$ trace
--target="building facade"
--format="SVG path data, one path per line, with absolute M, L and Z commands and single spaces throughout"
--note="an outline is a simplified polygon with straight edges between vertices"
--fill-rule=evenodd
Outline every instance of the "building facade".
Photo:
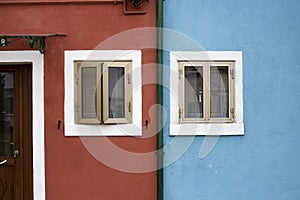
M 300 4 L 295 0 L 282 1 L 194 0 L 185 1 L 173 0 L 1 0 L 0 6 L 0 199 L 77 200 L 114 200 L 125 199 L 134 200 L 265 199 L 297 199 L 299 195 L 299 133 L 300 124 L 297 116 L 300 106 L 298 99 L 299 93 L 299 42 L 300 28 L 298 24 Z
M 164 196 L 165 200 L 232 199 L 297 199 L 299 195 L 299 144 L 299 119 L 297 115 L 299 108 L 299 80 L 298 75 L 299 51 L 297 47 L 299 43 L 300 28 L 298 24 L 300 4 L 296 1 L 238 1 L 234 0 L 194 1 L 175 1 L 164 1 L 164 27 L 168 29 L 164 36 L 165 47 L 170 52 L 165 54 L 164 63 L 166 67 L 164 84 L 169 85 L 170 91 L 164 90 L 164 106 L 167 111 L 167 125 L 164 130 L 164 141 L 167 153 L 169 148 L 179 154 L 172 146 L 174 141 L 178 144 L 185 144 L 180 157 L 170 165 L 164 169 Z M 235 102 L 235 117 L 242 115 L 237 113 L 237 103 L 242 103 L 244 131 L 240 129 L 234 129 L 227 131 L 228 122 L 222 127 L 217 128 L 215 124 L 207 122 L 207 130 L 200 127 L 187 129 L 177 129 L 172 123 L 178 116 L 173 114 L 174 91 L 172 86 L 177 77 L 172 77 L 172 73 L 177 73 L 174 69 L 180 60 L 193 62 L 198 61 L 235 61 L 235 73 L 242 69 L 242 98 Z M 238 66 L 234 56 L 235 52 L 239 54 L 243 64 Z M 177 38 L 185 38 L 176 42 L 176 46 L 170 36 L 177 34 Z M 172 153 L 165 157 L 166 164 L 172 160 Z M 178 137 L 173 135 L 190 135 Z M 235 75 L 234 79 L 235 85 L 237 80 Z M 235 92 L 241 90 L 235 87 Z
M 155 170 L 132 172 L 131 166 L 125 169 L 119 169 L 119 166 L 127 162 L 121 153 L 126 152 L 139 155 L 145 152 L 155 151 L 156 147 L 155 128 L 155 118 L 150 119 L 149 110 L 156 100 L 155 69 L 152 65 L 156 62 L 156 54 L 155 47 L 156 41 L 155 32 L 139 38 L 135 30 L 145 27 L 156 27 L 156 1 L 142 1 L 142 6 L 132 1 L 118 1 L 94 0 L 90 1 L 66 0 L 57 1 L 47 0 L 25 0 L 11 1 L 0 1 L 1 46 L 0 61 L 2 76 L 7 77 L 12 74 L 16 77 L 8 80 L 14 81 L 14 100 L 8 101 L 14 104 L 15 121 L 14 128 L 9 132 L 1 129 L 1 136 L 4 142 L 1 146 L 8 146 L 1 153 L 1 161 L 7 161 L 1 167 L 0 199 L 91 199 L 152 199 L 156 199 L 156 174 Z M 99 86 L 102 80 L 93 78 L 93 67 L 114 61 L 128 62 L 130 66 L 126 72 L 132 71 L 133 76 L 128 91 L 132 90 L 134 98 L 129 100 L 134 103 L 129 109 L 129 101 L 119 103 L 123 90 L 116 92 L 115 98 L 107 98 L 102 101 L 114 99 L 116 105 L 130 113 L 131 120 L 119 126 L 112 123 L 104 125 L 104 119 L 96 123 L 77 123 L 74 116 L 76 111 L 76 100 L 81 98 L 74 97 L 76 78 L 74 74 L 75 69 L 74 65 L 78 62 L 84 62 L 80 66 L 82 82 L 82 87 L 93 89 L 92 85 Z M 95 94 L 82 92 L 82 107 L 94 101 L 94 105 L 82 108 L 85 113 L 81 115 L 90 119 L 95 111 Z M 117 72 L 102 72 L 108 73 L 107 77 L 114 77 L 115 74 L 124 75 L 124 66 L 113 62 L 107 69 Z M 150 165 L 155 168 L 157 159 L 153 156 L 144 163 L 131 160 L 132 166 Z M 102 153 L 116 159 L 112 161 L 100 162 Z M 116 83 L 110 78 L 108 83 L 103 83 L 103 88 Z M 109 114 L 116 112 L 115 116 L 122 118 L 118 111 L 110 109 Z M 25 177 L 22 183 L 14 184 L 14 176 L 18 181 Z M 4 135 L 11 135 L 10 140 L 5 139 Z M 18 72 L 24 68 L 30 72 Z M 125 33 L 131 29 L 130 37 Z M 93 152 L 94 146 L 100 153 Z M 118 39 L 123 35 L 122 44 Z M 25 101 L 26 95 L 32 97 Z M 21 112 L 25 116 L 16 116 Z M 146 120 L 148 129 L 144 128 Z M 91 66 L 83 68 L 91 62 Z M 25 73 L 29 74 L 25 81 Z M 116 137 L 102 137 L 111 135 Z M 147 40 L 147 44 L 142 43 Z

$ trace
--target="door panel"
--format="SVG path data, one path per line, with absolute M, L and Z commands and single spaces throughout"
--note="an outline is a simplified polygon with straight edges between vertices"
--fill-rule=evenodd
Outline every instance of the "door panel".
M 32 132 L 31 127 L 32 121 L 31 112 L 32 114 L 31 73 L 31 65 L 13 66 L 12 65 L 6 66 L 0 66 L 0 200 L 28 200 L 32 199 L 32 142 L 31 144 Z
M 11 200 L 15 198 L 13 196 L 14 192 L 14 181 L 13 172 L 14 170 L 13 166 L 8 166 L 4 167 L 0 167 L 0 199 L 3 200 Z

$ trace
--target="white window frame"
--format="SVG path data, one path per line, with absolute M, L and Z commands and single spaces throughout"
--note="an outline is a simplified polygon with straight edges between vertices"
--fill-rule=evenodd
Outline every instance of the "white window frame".
M 243 96 L 242 73 L 242 52 L 238 51 L 172 51 L 170 54 L 170 123 L 170 135 L 240 135 L 244 135 L 243 108 Z M 181 96 L 180 98 L 179 87 L 180 83 L 179 82 L 179 66 L 180 62 L 230 62 L 234 63 L 233 69 L 234 83 L 234 97 L 233 102 L 234 106 L 234 117 L 233 121 L 229 123 L 228 121 L 220 122 L 216 121 L 212 122 L 203 122 L 205 123 L 197 122 L 187 122 L 181 123 L 179 117 L 179 107 Z
M 142 89 L 141 66 L 141 50 L 75 50 L 73 51 L 65 51 L 65 103 L 64 107 L 65 123 L 65 136 L 142 136 Z M 132 87 L 132 116 L 131 123 L 119 124 L 76 124 L 75 120 L 74 99 L 76 94 L 74 89 L 75 85 L 74 80 L 74 61 L 86 61 L 90 62 L 99 61 L 130 61 L 132 65 L 132 73 L 131 77 Z
M 37 51 L 0 51 L 0 63 L 10 63 L 17 64 L 32 63 L 32 127 L 32 136 L 33 174 L 33 199 L 46 200 L 45 177 L 45 160 L 44 125 L 45 122 L 44 117 L 44 55 Z

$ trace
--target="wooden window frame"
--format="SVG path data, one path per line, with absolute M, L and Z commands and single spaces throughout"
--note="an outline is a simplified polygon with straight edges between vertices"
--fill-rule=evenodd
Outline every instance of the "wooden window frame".
M 179 122 L 182 123 L 224 123 L 222 122 L 232 123 L 234 120 L 234 83 L 233 79 L 234 79 L 233 73 L 234 67 L 234 62 L 214 61 L 216 62 L 208 61 L 178 61 L 179 77 Z M 202 67 L 203 73 L 203 93 L 202 97 L 203 105 L 203 118 L 188 118 L 184 116 L 186 111 L 184 108 L 185 103 L 184 99 L 185 95 L 184 87 L 185 81 L 185 71 L 184 69 L 188 66 L 196 66 Z M 228 110 L 229 114 L 228 118 L 215 118 L 211 117 L 211 113 L 210 111 L 211 107 L 210 94 L 210 69 L 214 66 L 221 66 L 228 67 L 228 83 L 229 95 L 228 99 L 229 103 L 228 107 L 229 111 Z
M 103 65 L 102 74 L 103 72 L 102 86 L 103 84 L 103 97 L 102 95 L 103 102 L 102 106 L 103 110 L 103 123 L 105 124 L 109 124 L 120 123 L 118 124 L 125 123 L 131 123 L 132 121 L 132 99 L 131 72 L 131 68 L 132 64 L 133 63 L 124 61 L 125 62 L 116 61 L 118 62 L 105 62 Z M 108 79 L 108 68 L 110 67 L 117 67 L 124 68 L 124 72 L 125 98 L 125 117 L 123 118 L 110 118 L 109 115 L 109 99 L 108 84 L 109 86 Z
M 96 100 L 97 106 L 96 112 L 98 117 L 94 118 L 83 118 L 82 115 L 82 68 L 89 68 L 96 67 L 97 75 L 97 83 L 100 79 L 101 75 L 101 68 L 102 64 L 101 62 L 89 61 L 75 61 L 74 64 L 74 76 L 75 74 L 74 80 L 75 84 L 74 91 L 74 97 L 75 95 L 74 103 L 75 109 L 74 107 L 75 113 L 75 123 L 82 124 L 97 124 L 101 123 L 101 114 L 100 116 L 101 110 L 101 96 L 100 98 L 101 92 L 101 87 L 97 87 L 97 92 L 96 96 L 97 102 Z
M 120 60 L 116 61 L 94 61 L 96 60 L 90 61 L 74 61 L 74 81 L 75 85 L 74 90 L 74 102 L 75 124 L 121 124 L 132 123 L 132 87 L 131 82 L 132 72 L 132 61 L 124 61 Z M 108 68 L 112 66 L 115 67 L 120 67 L 124 68 L 125 100 L 125 118 L 110 118 L 109 115 L 108 75 Z M 97 74 L 96 103 L 96 118 L 83 118 L 82 115 L 82 69 L 90 67 L 96 67 Z

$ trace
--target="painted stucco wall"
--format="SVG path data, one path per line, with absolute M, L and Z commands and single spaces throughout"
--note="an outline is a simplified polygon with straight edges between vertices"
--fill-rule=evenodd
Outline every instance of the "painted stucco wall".
M 191 0 L 187 1 L 175 0 L 166 0 L 164 4 L 164 27 L 178 31 L 193 39 L 202 46 L 204 50 L 225 51 L 243 51 L 243 84 L 245 135 L 220 137 L 212 151 L 203 159 L 199 159 L 199 151 L 205 137 L 196 137 L 193 143 L 179 159 L 171 165 L 165 168 L 164 179 L 164 194 L 165 200 L 194 200 L 207 199 L 211 200 L 230 199 L 298 199 L 300 194 L 300 161 L 299 157 L 300 147 L 300 120 L 299 116 L 300 106 L 300 82 L 299 75 L 300 52 L 299 48 L 300 40 L 300 2 L 296 0 L 279 1 L 257 0 L 250 1 L 230 0 Z M 169 129 L 167 125 L 165 129 L 164 142 L 167 148 L 175 138 L 168 136 Z M 167 113 L 169 110 L 169 92 L 164 90 L 164 102 Z M 165 53 L 164 65 L 169 66 L 169 55 Z M 178 50 L 200 50 L 182 46 Z M 184 142 L 189 137 L 179 137 L 175 139 Z M 170 42 L 166 33 L 165 38 L 165 44 Z M 168 75 L 165 75 L 165 83 L 168 83 Z
M 35 34 L 66 33 L 66 37 L 50 37 L 46 39 L 46 51 L 44 57 L 44 70 L 45 142 L 46 200 L 80 200 L 84 199 L 93 200 L 112 200 L 127 199 L 138 200 L 142 199 L 151 200 L 156 198 L 156 171 L 151 171 L 147 173 L 126 173 L 105 165 L 93 157 L 85 147 L 79 137 L 64 137 L 64 51 L 69 50 L 93 50 L 105 40 L 118 33 L 132 29 L 150 26 L 155 26 L 156 6 L 156 1 L 145 2 L 139 10 L 147 11 L 145 15 L 124 15 L 122 3 L 94 1 L 89 3 L 71 3 L 63 0 L 59 3 L 40 3 L 45 1 L 34 0 L 35 4 L 23 3 L 14 2 L 9 4 L 4 3 L 9 1 L 0 2 L 0 34 Z M 108 138 L 114 145 L 125 151 L 137 153 L 150 152 L 156 150 L 155 126 L 143 131 L 143 137 L 120 137 Z M 156 100 L 155 92 L 156 88 L 154 84 L 146 84 L 142 87 L 143 93 L 143 108 L 142 119 L 150 121 L 149 110 Z M 142 64 L 155 63 L 156 55 L 155 49 L 142 50 Z M 142 67 L 142 78 L 149 83 L 155 82 L 155 67 Z M 27 50 L 20 42 L 16 42 L 0 50 L 13 50 Z M 101 146 L 101 142 L 107 138 L 95 137 L 91 139 L 99 141 L 99 148 L 108 155 L 113 156 L 112 150 Z M 145 41 L 155 44 L 155 34 L 144 36 Z M 106 46 L 105 49 L 132 49 L 130 46 Z M 62 120 L 61 129 L 57 129 L 58 120 Z M 156 160 L 153 156 L 152 163 L 154 169 Z M 154 117 L 151 123 L 155 124 Z M 43 197 L 34 197 L 39 200 Z

